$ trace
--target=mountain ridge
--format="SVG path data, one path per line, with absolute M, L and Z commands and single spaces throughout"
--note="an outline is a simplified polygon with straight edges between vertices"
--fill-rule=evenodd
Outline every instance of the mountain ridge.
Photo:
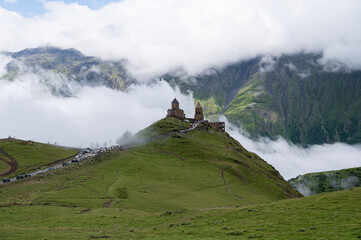
M 361 71 L 352 71 L 338 66 L 338 71 L 331 71 L 320 63 L 322 56 L 321 54 L 302 53 L 294 55 L 283 55 L 279 57 L 258 57 L 250 60 L 236 63 L 226 66 L 220 70 L 215 70 L 203 75 L 192 76 L 185 80 L 170 74 L 163 76 L 173 87 L 178 86 L 184 94 L 191 90 L 195 99 L 200 101 L 205 106 L 209 106 L 205 112 L 208 117 L 216 118 L 223 114 L 233 124 L 243 128 L 254 138 L 265 136 L 274 139 L 278 136 L 282 136 L 291 142 L 305 146 L 312 144 L 318 144 L 338 142 L 344 142 L 352 144 L 361 142 L 361 115 L 357 109 L 361 109 Z
M 227 65 L 220 68 L 213 68 L 195 76 L 179 75 L 172 72 L 159 77 L 174 87 L 179 87 L 183 94 L 193 93 L 195 102 L 200 101 L 205 108 L 205 115 L 211 120 L 216 120 L 220 115 L 224 115 L 230 123 L 247 131 L 252 138 L 267 137 L 274 139 L 280 136 L 293 143 L 307 147 L 308 145 L 341 142 L 352 144 L 361 142 L 361 115 L 357 109 L 361 109 L 361 71 L 348 69 L 337 62 L 322 63 L 322 53 L 300 53 L 291 55 L 271 56 L 261 56 Z M 15 53 L 4 53 L 15 58 L 7 66 L 7 73 L 0 79 L 11 81 L 25 73 L 30 72 L 38 73 L 43 83 L 51 89 L 53 93 L 62 96 L 72 96 L 72 92 L 65 82 L 56 87 L 50 80 L 49 72 L 59 75 L 61 79 L 67 79 L 78 84 L 89 86 L 104 86 L 122 91 L 126 91 L 131 84 L 140 84 L 126 69 L 127 60 L 113 61 L 103 61 L 94 57 L 88 57 L 74 49 L 63 50 L 51 46 L 42 48 L 28 49 Z
M 92 86 L 104 86 L 119 90 L 124 90 L 135 81 L 127 71 L 125 66 L 126 62 L 125 60 L 113 61 L 104 61 L 96 57 L 86 56 L 76 49 L 62 49 L 54 47 L 41 47 L 37 48 L 27 49 L 17 52 L 3 52 L 4 55 L 10 56 L 13 60 L 6 65 L 7 73 L 0 78 L 11 81 L 18 77 L 27 73 L 36 73 L 41 77 L 43 82 L 51 87 L 51 80 L 47 74 L 42 72 L 42 70 L 49 71 L 59 75 L 61 79 L 63 75 L 66 79 L 81 85 Z M 63 85 L 64 90 L 60 91 L 60 95 L 70 96 L 71 94 L 65 85 Z

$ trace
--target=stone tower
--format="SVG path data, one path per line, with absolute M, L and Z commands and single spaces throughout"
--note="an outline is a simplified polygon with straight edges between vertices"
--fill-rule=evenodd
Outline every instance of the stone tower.
M 198 102 L 196 106 L 195 111 L 194 119 L 197 120 L 204 120 L 203 108 L 202 107 L 200 103 Z
M 167 117 L 173 117 L 178 118 L 183 120 L 185 119 L 185 115 L 183 110 L 181 109 L 179 109 L 179 103 L 176 98 L 172 101 L 171 105 L 171 109 L 168 109 L 167 113 Z
M 173 110 L 175 110 L 179 109 L 179 103 L 175 97 L 171 104 Z

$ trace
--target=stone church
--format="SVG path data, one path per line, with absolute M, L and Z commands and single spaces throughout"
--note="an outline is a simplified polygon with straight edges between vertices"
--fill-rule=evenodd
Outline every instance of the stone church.
M 167 116 L 168 117 L 173 117 L 178 118 L 184 120 L 186 119 L 184 118 L 186 118 L 183 110 L 179 108 L 179 103 L 177 99 L 176 98 L 172 101 L 171 105 L 171 109 L 168 109 Z
M 182 121 L 195 122 L 202 122 L 216 130 L 224 132 L 225 130 L 225 123 L 223 122 L 209 122 L 206 120 L 204 120 L 203 108 L 199 102 L 197 104 L 195 108 L 195 113 L 194 118 L 186 118 L 184 111 L 185 110 L 180 109 L 178 100 L 175 98 L 171 103 L 171 109 L 168 109 L 167 113 L 167 117 L 172 117 L 181 119 Z

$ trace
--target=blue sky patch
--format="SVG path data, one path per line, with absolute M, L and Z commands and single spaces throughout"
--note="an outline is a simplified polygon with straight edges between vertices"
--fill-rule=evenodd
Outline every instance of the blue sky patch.
M 17 13 L 22 15 L 25 17 L 33 17 L 39 15 L 44 14 L 46 11 L 43 6 L 44 1 L 46 0 L 0 0 L 0 7 Z M 65 0 L 62 2 L 68 3 L 73 3 L 77 2 L 81 5 L 85 5 L 87 6 L 91 9 L 96 10 L 101 8 L 110 3 L 115 2 L 119 2 L 119 0 Z M 61 2 L 60 0 L 51 0 L 54 2 Z

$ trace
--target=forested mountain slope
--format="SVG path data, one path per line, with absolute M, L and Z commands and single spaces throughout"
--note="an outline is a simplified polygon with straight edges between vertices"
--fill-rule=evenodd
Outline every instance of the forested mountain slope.
M 295 143 L 304 145 L 313 144 L 331 143 L 337 141 L 349 143 L 357 143 L 361 142 L 361 88 L 361 72 L 351 70 L 337 63 L 321 64 L 321 55 L 311 54 L 299 54 L 295 55 L 284 55 L 280 57 L 261 57 L 229 65 L 221 69 L 211 69 L 205 74 L 186 78 L 174 77 L 171 73 L 163 77 L 174 86 L 179 86 L 183 92 L 191 90 L 197 100 L 201 100 L 206 109 L 206 114 L 212 119 L 223 113 L 231 123 L 242 127 L 254 137 L 261 136 L 275 137 L 280 135 Z

